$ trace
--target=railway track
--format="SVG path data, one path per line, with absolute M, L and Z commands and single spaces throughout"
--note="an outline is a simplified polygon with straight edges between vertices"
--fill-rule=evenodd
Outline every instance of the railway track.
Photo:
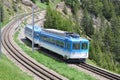
M 74 65 L 78 67 L 82 68 L 91 72 L 101 76 L 106 79 L 111 80 L 120 80 L 120 75 L 110 72 L 104 69 L 102 69 L 98 67 L 85 63 L 83 63 L 77 64 L 79 63 L 76 64 L 72 63 L 72 65 Z M 63 59 L 64 58 L 60 57 L 60 55 L 55 54 L 55 53 L 45 49 L 41 49 L 40 51 L 44 51 L 42 52 L 46 53 L 46 55 L 50 56 L 50 57 L 60 61 L 62 61 L 66 63 Z M 68 63 L 67 63 L 67 64 L 71 65 Z M 38 49 L 38 51 L 39 51 L 39 50 Z
M 26 68 L 28 69 L 26 70 L 28 70 L 40 78 L 40 80 L 42 79 L 45 80 L 66 80 L 68 79 L 60 75 L 56 74 L 55 75 L 55 71 L 54 73 L 45 69 L 44 67 L 39 65 L 40 64 L 37 64 L 26 56 L 25 57 L 24 52 L 18 49 L 18 45 L 17 47 L 16 44 L 14 42 L 13 36 L 14 34 L 17 21 L 13 20 L 15 21 L 13 21 L 3 29 L 2 34 L 2 45 L 4 49 L 7 53 L 8 54 L 18 62 Z M 21 20 L 24 18 L 22 17 L 19 19 Z
M 120 80 L 120 75 L 110 72 L 109 72 L 106 70 L 96 67 L 86 63 L 80 63 L 82 64 L 78 64 L 75 66 L 81 67 L 87 70 L 97 74 L 111 80 Z

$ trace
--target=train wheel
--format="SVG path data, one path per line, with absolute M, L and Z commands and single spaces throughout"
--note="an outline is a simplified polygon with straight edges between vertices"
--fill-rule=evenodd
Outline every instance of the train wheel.
M 25 39 L 28 40 L 28 39 L 25 35 Z
M 86 63 L 86 59 L 82 59 L 81 61 L 82 63 Z
M 66 63 L 68 60 L 66 54 L 64 57 L 63 55 L 63 59 Z

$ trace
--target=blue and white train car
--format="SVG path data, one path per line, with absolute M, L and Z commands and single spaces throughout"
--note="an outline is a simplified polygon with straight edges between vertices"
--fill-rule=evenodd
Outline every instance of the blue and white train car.
M 32 41 L 32 30 L 33 26 L 31 25 L 26 25 L 25 28 L 25 32 L 24 30 L 25 37 Z M 39 26 L 34 26 L 34 44 L 38 44 L 39 40 L 39 36 L 41 29 Z
M 88 59 L 89 45 L 89 41 L 86 39 L 82 38 L 77 34 L 73 33 L 69 33 L 67 32 L 54 29 L 44 29 L 40 32 L 39 39 L 39 43 L 38 43 L 40 46 L 50 50 L 62 56 L 64 57 L 62 58 L 69 59 L 79 59 L 84 62 L 86 59 L 87 57 Z

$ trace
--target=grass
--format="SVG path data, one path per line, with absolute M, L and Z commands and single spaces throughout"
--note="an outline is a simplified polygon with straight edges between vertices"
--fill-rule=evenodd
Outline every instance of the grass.
M 40 7 L 42 9 L 46 9 L 47 5 L 46 7 L 46 4 L 41 3 L 38 1 L 36 1 L 36 5 Z
M 97 66 L 97 64 L 93 61 L 89 59 L 87 59 L 87 63 L 92 65 Z
M 33 54 L 31 50 L 27 45 L 26 47 L 27 44 L 30 45 L 27 43 L 25 44 L 20 43 L 20 42 L 17 37 L 18 37 L 19 32 L 16 32 L 14 36 L 14 39 L 15 41 L 23 50 L 25 52 L 30 56 L 40 63 L 53 70 L 66 77 L 70 79 L 71 80 L 81 80 L 79 79 L 84 80 L 96 80 L 96 79 L 87 74 L 84 73 L 84 72 L 76 70 L 75 68 L 70 67 L 66 64 L 64 62 L 56 61 L 56 60 L 45 55 L 44 53 L 40 52 L 39 52 L 35 50 Z
M 37 6 L 39 6 L 39 8 L 44 9 L 48 8 L 47 7 L 46 3 L 41 3 L 41 2 L 37 0 L 36 3 Z M 54 2 L 50 2 L 50 4 L 48 4 L 52 7 L 50 8 L 56 8 L 56 5 L 60 2 L 62 1 L 60 0 L 54 0 Z
M 33 78 L 32 77 L 27 75 L 26 73 L 22 72 L 19 68 L 14 65 L 14 63 L 13 63 L 9 60 L 7 58 L 3 53 L 1 56 L 0 54 L 0 80 L 33 80 Z

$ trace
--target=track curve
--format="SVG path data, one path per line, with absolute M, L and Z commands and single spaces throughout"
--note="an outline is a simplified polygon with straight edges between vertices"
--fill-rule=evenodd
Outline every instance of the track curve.
M 24 52 L 18 49 L 18 48 L 14 42 L 13 35 L 12 35 L 15 31 L 16 27 L 15 29 L 16 26 L 15 26 L 17 22 L 16 20 L 13 20 L 10 24 L 5 27 L 2 32 L 2 45 L 3 47 L 10 56 L 14 58 L 14 59 L 26 68 L 31 72 L 33 73 L 41 79 L 46 80 L 66 80 L 68 79 L 64 77 L 57 74 L 52 73 L 52 72 L 45 69 L 39 65 L 37 64 L 33 61 L 24 55 L 23 54 Z M 21 20 L 24 18 L 22 17 L 19 19 Z

